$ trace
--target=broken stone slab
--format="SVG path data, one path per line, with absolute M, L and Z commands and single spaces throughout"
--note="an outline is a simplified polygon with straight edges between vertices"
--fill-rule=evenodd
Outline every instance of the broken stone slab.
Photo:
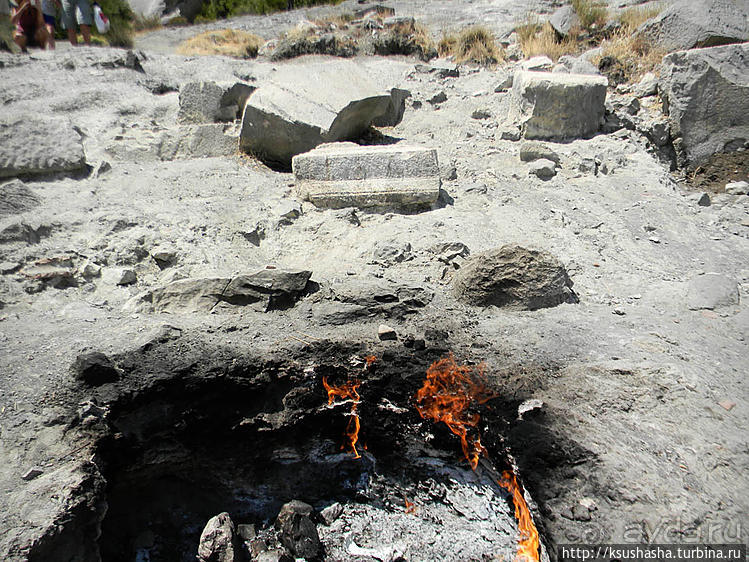
M 200 562 L 236 562 L 241 559 L 240 549 L 235 534 L 235 527 L 228 513 L 224 512 L 213 517 L 208 521 L 200 536 L 197 559 Z
M 475 306 L 494 306 L 511 309 L 530 310 L 556 306 L 563 303 L 574 303 L 578 300 L 572 289 L 572 282 L 562 264 L 548 252 L 511 245 L 507 245 L 499 248 L 472 255 L 456 274 L 453 280 L 453 292 L 459 300 Z
M 86 168 L 86 161 L 80 134 L 67 119 L 42 117 L 30 114 L 24 114 L 0 118 L 0 178 L 62 172 L 83 172 Z
M 292 167 L 300 196 L 312 202 L 315 206 L 328 208 L 431 205 L 437 201 L 441 184 L 436 150 L 427 148 L 399 144 L 374 146 L 361 146 L 351 143 L 338 143 L 321 146 L 309 152 L 294 157 Z
M 569 55 L 563 55 L 558 59 L 558 63 L 554 68 L 553 72 L 565 72 L 573 74 L 600 75 L 598 67 L 582 57 L 576 57 Z
M 522 70 L 531 71 L 550 71 L 552 68 L 554 63 L 550 58 L 544 55 L 538 55 L 540 56 L 535 56 L 527 60 L 522 61 L 520 65 Z
M 736 281 L 725 276 L 715 273 L 706 273 L 690 280 L 687 289 L 687 305 L 690 310 L 713 310 L 738 305 L 739 301 L 739 295 L 738 286 Z
M 398 124 L 405 108 L 405 91 L 397 88 L 384 89 L 363 66 L 347 60 L 295 63 L 278 68 L 270 80 L 255 91 L 249 98 L 245 106 L 240 137 L 240 148 L 255 155 L 268 165 L 285 169 L 290 167 L 293 156 L 303 153 L 322 143 L 357 139 L 376 121 Z
M 749 20 L 746 0 L 691 0 L 687 2 L 676 2 L 655 17 L 642 24 L 636 34 L 668 52 L 678 50 L 716 46 L 749 41 Z
M 183 84 L 180 88 L 178 120 L 183 123 L 209 123 L 219 121 L 232 121 L 240 117 L 249 96 L 256 90 L 255 86 L 239 82 L 196 81 Z
M 520 125 L 523 137 L 530 139 L 564 140 L 590 136 L 599 130 L 604 118 L 606 91 L 608 83 L 606 77 L 578 74 L 573 74 L 518 71 L 514 76 L 510 99 L 509 118 Z
M 749 183 L 746 181 L 737 181 L 733 182 L 730 182 L 725 185 L 725 192 L 729 194 L 738 195 L 745 195 L 749 194 Z
M 744 147 L 749 137 L 749 43 L 675 52 L 668 55 L 663 59 L 659 88 L 663 102 L 663 108 L 668 117 L 678 165 L 693 169 L 715 153 L 734 151 Z
M 150 309 L 156 312 L 209 312 L 221 302 L 236 306 L 256 305 L 264 311 L 290 308 L 307 291 L 307 287 L 312 271 L 289 271 L 270 269 L 247 275 L 239 275 L 232 278 L 217 277 L 213 278 L 184 279 L 175 281 L 151 291 L 150 296 L 145 298 L 146 303 L 150 302 Z

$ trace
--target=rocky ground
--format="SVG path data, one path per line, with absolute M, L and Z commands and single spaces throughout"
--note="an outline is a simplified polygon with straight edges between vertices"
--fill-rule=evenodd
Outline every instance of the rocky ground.
M 179 377 L 179 363 L 189 357 L 200 369 L 239 357 L 274 358 L 298 369 L 327 355 L 320 342 L 339 342 L 407 370 L 414 338 L 426 340 L 415 366 L 451 351 L 462 361 L 485 361 L 491 382 L 512 405 L 534 397 L 544 405 L 531 419 L 507 421 L 502 438 L 516 460 L 547 549 L 567 542 L 747 542 L 749 451 L 745 435 L 749 413 L 745 380 L 749 318 L 749 196 L 715 192 L 708 207 L 671 172 L 643 134 L 627 128 L 566 143 L 547 143 L 560 157 L 556 176 L 542 181 L 519 156 L 520 142 L 501 139 L 510 94 L 496 90 L 508 70 L 461 67 L 459 78 L 431 71 L 412 58 L 357 58 L 357 62 L 390 86 L 411 90 L 402 122 L 376 134 L 437 150 L 443 182 L 440 201 L 430 209 L 414 212 L 319 209 L 296 198 L 293 175 L 272 170 L 245 154 L 201 157 L 217 149 L 180 141 L 194 133 L 178 121 L 180 83 L 195 80 L 271 81 L 276 65 L 308 65 L 308 58 L 279 63 L 169 54 L 190 29 L 173 29 L 141 37 L 138 52 L 85 48 L 0 56 L 2 116 L 31 115 L 18 142 L 19 157 L 37 164 L 53 152 L 46 176 L 25 175 L 4 185 L 0 205 L 0 492 L 0 557 L 9 560 L 94 560 L 103 482 L 94 452 L 102 427 L 85 421 L 94 409 L 138 394 L 138 377 L 94 389 L 74 377 L 70 367 L 83 352 L 99 351 L 116 358 L 120 369 L 148 349 L 142 380 Z M 545 250 L 563 263 L 579 301 L 528 312 L 470 306 L 455 299 L 451 279 L 466 256 L 508 244 Z M 274 311 L 215 302 L 208 310 L 176 304 L 154 312 L 151 292 L 177 279 L 230 278 L 267 269 L 311 271 L 316 291 L 303 294 L 293 307 Z M 393 3 L 397 13 L 462 22 L 482 18 L 498 30 L 510 27 L 527 3 L 471 2 L 459 6 L 406 0 Z M 308 12 L 239 19 L 239 27 L 274 36 Z M 397 340 L 379 341 L 378 326 L 384 321 L 397 331 Z M 38 146 L 24 145 L 24 135 L 37 138 L 48 131 Z M 239 123 L 218 126 L 229 135 Z M 444 102 L 429 102 L 444 91 Z

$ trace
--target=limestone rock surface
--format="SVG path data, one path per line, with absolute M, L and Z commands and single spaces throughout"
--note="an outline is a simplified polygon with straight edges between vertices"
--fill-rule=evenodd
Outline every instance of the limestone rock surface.
M 745 147 L 749 139 L 749 44 L 740 44 L 676 52 L 664 57 L 659 88 L 670 124 L 671 134 L 680 164 L 689 168 L 694 168 L 714 153 L 732 151 Z
M 59 172 L 73 172 L 85 170 L 86 162 L 80 134 L 67 119 L 43 117 L 29 114 L 0 118 L 0 178 Z
M 437 153 L 434 149 L 405 145 L 361 146 L 351 143 L 331 143 L 294 157 L 292 165 L 300 195 L 319 207 L 341 208 L 351 206 L 366 207 L 392 205 L 397 206 L 409 206 L 435 203 L 439 195 L 440 181 Z
M 524 137 L 531 139 L 565 140 L 590 136 L 599 130 L 604 117 L 607 82 L 606 78 L 599 76 L 576 74 L 518 71 L 514 76 L 510 102 L 509 117 L 520 125 Z

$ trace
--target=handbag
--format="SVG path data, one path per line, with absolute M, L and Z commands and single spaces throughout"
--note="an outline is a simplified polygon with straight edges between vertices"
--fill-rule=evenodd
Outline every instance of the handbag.
M 93 11 L 94 19 L 97 30 L 100 34 L 104 34 L 108 32 L 110 28 L 110 23 L 109 19 L 103 12 L 101 8 L 98 3 L 94 2 L 93 5 Z

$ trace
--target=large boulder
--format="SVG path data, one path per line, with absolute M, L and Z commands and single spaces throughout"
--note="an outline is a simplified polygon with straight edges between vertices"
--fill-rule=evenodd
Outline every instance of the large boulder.
M 509 118 L 519 124 L 524 138 L 535 139 L 564 140 L 591 136 L 599 130 L 604 118 L 606 91 L 608 83 L 605 77 L 592 75 L 519 71 L 514 74 L 510 100 Z
M 0 118 L 0 177 L 24 176 L 60 172 L 80 172 L 86 169 L 86 162 L 80 134 L 67 120 L 43 117 L 28 114 Z
M 393 88 L 385 90 L 366 69 L 347 59 L 334 61 L 294 63 L 279 67 L 270 80 L 255 91 L 248 100 L 244 112 L 240 137 L 240 148 L 255 155 L 271 167 L 290 169 L 292 157 L 307 151 L 322 143 L 357 139 L 376 121 L 394 125 L 402 118 L 405 101 L 403 90 Z
M 698 165 L 714 153 L 735 150 L 744 147 L 749 139 L 749 43 L 675 52 L 663 58 L 659 88 L 663 101 L 664 111 L 668 116 L 678 163 L 691 169 Z
M 562 264 L 549 253 L 513 245 L 508 245 L 471 256 L 453 278 L 453 291 L 458 299 L 475 306 L 496 306 L 510 309 L 531 310 L 554 306 L 567 302 L 577 302 L 577 298 L 572 289 L 572 282 Z
M 717 46 L 733 43 L 738 43 L 749 40 L 749 7 L 746 0 L 688 0 L 674 3 L 659 15 L 647 21 L 639 28 L 637 33 L 648 41 L 668 51 Z
M 200 562 L 239 562 L 241 559 L 241 553 L 235 533 L 235 527 L 228 513 L 224 512 L 210 519 L 201 533 L 197 559 Z
M 436 149 L 402 145 L 360 146 L 353 143 L 332 143 L 317 147 L 312 151 L 293 157 L 292 165 L 300 196 L 319 207 L 338 208 L 348 207 L 399 206 L 428 205 L 435 203 L 439 197 L 440 180 Z

